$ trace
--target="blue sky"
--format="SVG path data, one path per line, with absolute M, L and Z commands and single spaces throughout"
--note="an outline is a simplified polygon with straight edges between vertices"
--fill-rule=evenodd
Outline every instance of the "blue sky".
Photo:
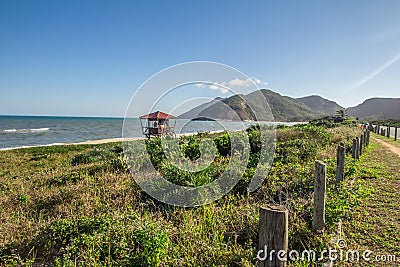
M 355 105 L 370 97 L 399 97 L 400 73 L 400 1 L 343 1 L 113 1 L 61 1 L 57 0 L 43 1 L 0 0 L 0 114 L 100 116 L 123 116 L 130 99 L 139 86 L 151 76 L 164 68 L 183 62 L 201 60 L 218 62 L 229 65 L 250 76 L 268 83 L 267 87 L 281 94 L 296 97 L 315 94 L 331 99 L 346 107 Z M 227 96 L 219 90 L 210 90 L 209 97 Z M 196 95 L 188 89 L 183 95 L 189 98 Z

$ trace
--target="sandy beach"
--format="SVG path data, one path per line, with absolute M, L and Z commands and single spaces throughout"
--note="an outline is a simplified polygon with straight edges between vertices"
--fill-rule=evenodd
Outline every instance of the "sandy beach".
M 4 151 L 20 149 L 26 148 L 41 147 L 54 146 L 73 145 L 91 145 L 108 143 L 117 142 L 123 142 L 123 140 L 130 141 L 142 140 L 146 138 L 142 137 L 144 138 L 137 137 L 139 138 L 112 138 L 106 139 L 90 140 L 81 142 L 73 143 L 57 143 L 42 145 L 29 146 L 25 146 L 10 148 L 1 148 L 0 151 Z
M 91 140 L 86 141 L 82 142 L 75 143 L 69 144 L 64 144 L 67 145 L 79 145 L 96 144 L 100 144 L 116 142 L 130 141 L 142 140 L 146 138 L 143 137 L 139 137 L 135 138 L 111 138 L 107 139 Z

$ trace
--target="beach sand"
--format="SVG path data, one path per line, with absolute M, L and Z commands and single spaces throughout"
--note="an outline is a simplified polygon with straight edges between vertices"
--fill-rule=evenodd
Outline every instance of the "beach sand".
M 130 141 L 134 141 L 146 139 L 143 137 L 138 137 L 136 138 L 111 138 L 107 139 L 91 140 L 86 141 L 77 143 L 69 144 L 64 144 L 67 145 L 75 145 L 92 144 L 100 144 L 116 142 Z
M 1 148 L 0 151 L 4 151 L 11 150 L 26 148 L 41 147 L 54 146 L 73 145 L 91 145 L 108 143 L 117 142 L 123 142 L 123 140 L 128 141 L 133 141 L 146 139 L 143 137 L 139 137 L 137 138 L 112 138 L 106 139 L 90 140 L 81 142 L 73 143 L 57 143 L 42 145 L 29 146 L 25 146 L 10 148 Z
M 73 143 L 73 145 L 90 144 L 101 144 L 114 142 L 133 141 L 142 140 L 147 139 L 144 137 L 137 137 L 133 138 L 113 138 L 107 139 L 91 140 L 77 143 Z M 199 134 L 197 133 L 186 133 L 182 134 L 176 134 L 176 137 L 189 136 Z M 221 131 L 211 131 L 208 133 L 212 134 L 219 133 L 223 132 L 223 130 L 219 130 Z

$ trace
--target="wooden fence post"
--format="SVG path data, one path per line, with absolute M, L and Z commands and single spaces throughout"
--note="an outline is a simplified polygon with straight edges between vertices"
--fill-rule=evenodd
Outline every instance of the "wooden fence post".
M 356 159 L 358 160 L 360 155 L 359 152 L 360 151 L 359 146 L 359 137 L 356 137 L 356 146 L 355 155 L 355 159 Z
M 356 143 L 356 139 L 351 140 L 353 141 L 352 146 L 352 158 L 355 159 L 356 159 L 356 151 L 357 147 Z
M 365 148 L 367 144 L 367 130 L 363 132 L 363 136 L 364 146 Z
M 314 232 L 320 232 L 324 230 L 325 226 L 325 211 L 326 189 L 326 165 L 320 161 L 315 161 L 314 189 L 314 206 L 312 226 Z
M 359 148 L 359 155 L 361 156 L 363 152 L 364 139 L 364 135 L 362 134 L 361 133 L 360 139 L 359 143 L 360 141 Z
M 387 138 L 390 138 L 390 126 L 388 126 L 387 129 Z
M 379 124 L 377 127 L 377 134 L 380 134 L 380 129 L 381 131 Z
M 396 127 L 395 126 L 394 140 L 397 141 L 398 128 Z
M 259 250 L 257 257 L 259 260 L 259 267 L 286 267 L 286 261 L 279 260 L 278 256 L 287 259 L 288 245 L 288 210 L 281 206 L 267 205 L 260 206 L 259 238 Z M 284 253 L 279 251 L 284 251 Z
M 336 177 L 336 182 L 338 183 L 344 180 L 344 175 L 345 157 L 345 148 L 343 143 L 342 143 L 338 146 L 337 151 L 337 158 Z
M 370 138 L 370 130 L 368 130 L 367 133 L 367 138 L 366 145 L 369 146 Z

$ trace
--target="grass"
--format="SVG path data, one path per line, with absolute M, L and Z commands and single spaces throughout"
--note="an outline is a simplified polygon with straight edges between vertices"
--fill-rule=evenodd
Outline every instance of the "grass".
M 259 153 L 259 134 L 255 128 L 247 132 L 250 139 L 250 156 L 243 178 L 229 194 L 210 204 L 194 208 L 184 208 L 165 205 L 152 198 L 140 189 L 132 176 L 122 153 L 121 144 L 113 143 L 98 145 L 58 146 L 23 149 L 0 152 L 1 171 L 0 176 L 0 265 L 11 266 L 46 264 L 61 266 L 74 266 L 78 265 L 101 266 L 256 266 L 259 206 L 266 203 L 284 205 L 289 211 L 289 245 L 291 249 L 313 249 L 320 251 L 327 246 L 335 235 L 337 224 L 342 220 L 352 223 L 352 213 L 358 212 L 374 188 L 367 179 L 357 179 L 360 175 L 377 177 L 387 169 L 362 165 L 369 152 L 357 164 L 347 157 L 346 172 L 348 180 L 339 187 L 335 185 L 334 179 L 336 150 L 338 143 L 344 142 L 347 148 L 351 147 L 351 139 L 360 133 L 356 127 L 344 126 L 327 129 L 311 125 L 302 125 L 294 127 L 283 127 L 277 131 L 277 146 L 275 158 L 269 173 L 261 188 L 250 195 L 246 190 Z M 225 134 L 212 137 L 217 148 L 216 160 L 208 173 L 199 171 L 190 176 L 184 172 L 177 172 L 160 153 L 157 139 L 152 140 L 151 151 L 154 165 L 170 180 L 190 186 L 208 183 L 217 177 L 229 161 L 229 144 Z M 315 159 L 323 160 L 328 165 L 327 231 L 321 235 L 313 234 L 311 230 L 312 213 L 313 169 Z M 199 157 L 199 141 L 208 135 L 204 134 L 195 137 L 184 137 L 179 144 L 189 162 Z M 308 266 L 300 262 L 290 262 L 291 266 Z M 134 164 L 141 164 L 140 154 Z M 146 173 L 136 173 L 146 178 Z
M 397 255 L 397 262 L 381 262 L 375 261 L 369 262 L 362 262 L 363 266 L 398 266 L 400 259 L 400 204 L 397 200 L 400 187 L 400 172 L 398 166 L 400 166 L 400 157 L 394 155 L 383 146 L 372 140 L 371 145 L 368 151 L 364 154 L 358 166 L 357 176 L 357 181 L 365 188 L 371 192 L 368 199 L 364 200 L 360 205 L 343 224 L 343 233 L 344 237 L 348 243 L 348 248 L 353 250 L 357 249 L 363 251 L 367 249 L 373 251 L 371 258 L 378 254 L 387 255 Z M 340 266 L 353 266 L 351 264 L 343 262 Z

